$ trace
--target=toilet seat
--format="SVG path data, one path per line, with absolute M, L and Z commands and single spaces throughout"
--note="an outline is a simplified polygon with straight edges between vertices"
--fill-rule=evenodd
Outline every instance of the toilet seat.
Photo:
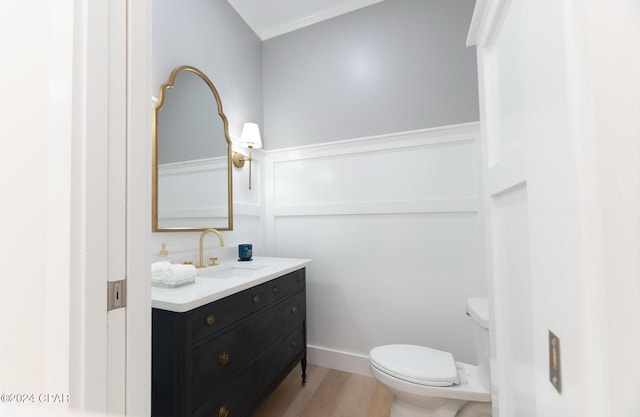
M 371 364 L 382 372 L 402 380 L 422 385 L 438 387 L 445 387 L 459 384 L 460 380 L 453 355 L 449 352 L 442 351 L 422 346 L 408 345 L 386 345 L 377 347 L 371 350 L 370 355 Z

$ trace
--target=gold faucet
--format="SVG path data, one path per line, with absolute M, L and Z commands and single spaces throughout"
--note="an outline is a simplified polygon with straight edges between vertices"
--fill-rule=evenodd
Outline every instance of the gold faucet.
M 218 236 L 220 244 L 220 247 L 224 247 L 224 241 L 222 236 L 218 230 L 211 228 L 204 230 L 201 235 L 199 243 L 199 264 L 198 268 L 204 268 L 205 266 L 203 260 L 203 244 L 205 236 L 210 232 L 214 233 Z

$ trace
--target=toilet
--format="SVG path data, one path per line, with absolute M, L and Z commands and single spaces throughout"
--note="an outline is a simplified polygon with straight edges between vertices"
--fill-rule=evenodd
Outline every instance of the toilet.
M 402 344 L 385 345 L 376 347 L 370 351 L 370 373 L 393 393 L 390 417 L 492 417 L 489 369 L 488 303 L 486 298 L 469 298 L 467 302 L 467 314 L 473 319 L 475 347 L 479 366 L 456 361 L 451 353 L 421 346 Z

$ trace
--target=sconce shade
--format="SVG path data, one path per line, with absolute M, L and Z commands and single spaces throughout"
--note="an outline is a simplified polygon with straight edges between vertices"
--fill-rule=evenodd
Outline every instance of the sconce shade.
M 245 123 L 242 132 L 240 142 L 243 145 L 254 148 L 261 148 L 262 144 L 259 130 L 259 126 L 255 123 Z
M 235 152 L 232 159 L 234 167 L 242 168 L 247 160 L 249 164 L 249 191 L 252 187 L 251 183 L 252 179 L 252 160 L 253 162 L 252 151 L 255 148 L 261 148 L 262 144 L 258 124 L 249 122 L 244 124 L 240 140 L 236 139 L 236 142 L 240 145 L 248 147 L 248 157 L 246 157 L 239 152 Z

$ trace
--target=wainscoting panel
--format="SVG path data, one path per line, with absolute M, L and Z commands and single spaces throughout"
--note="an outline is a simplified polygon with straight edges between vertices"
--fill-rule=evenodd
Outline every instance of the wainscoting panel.
M 274 166 L 274 202 L 276 208 L 291 206 L 314 206 L 339 205 L 343 206 L 395 202 L 408 202 L 453 200 L 475 198 L 476 188 L 474 173 L 475 168 L 474 141 L 468 140 L 433 144 L 429 144 L 393 149 L 364 150 L 344 154 L 276 162 Z
M 223 190 L 227 190 L 227 158 L 211 158 L 207 159 L 160 165 L 158 171 L 158 202 L 161 209 L 158 213 L 158 221 L 162 228 L 174 228 L 199 226 L 216 227 L 227 224 L 227 193 Z
M 368 374 L 367 357 L 370 349 L 380 344 L 397 343 L 416 343 L 450 351 L 460 360 L 474 362 L 470 320 L 465 314 L 466 297 L 486 295 L 484 254 L 483 221 L 479 175 L 478 124 L 462 125 L 278 151 L 267 151 L 265 155 L 265 231 L 267 252 L 274 256 L 311 258 L 314 262 L 308 268 L 308 337 L 310 362 L 346 371 Z

